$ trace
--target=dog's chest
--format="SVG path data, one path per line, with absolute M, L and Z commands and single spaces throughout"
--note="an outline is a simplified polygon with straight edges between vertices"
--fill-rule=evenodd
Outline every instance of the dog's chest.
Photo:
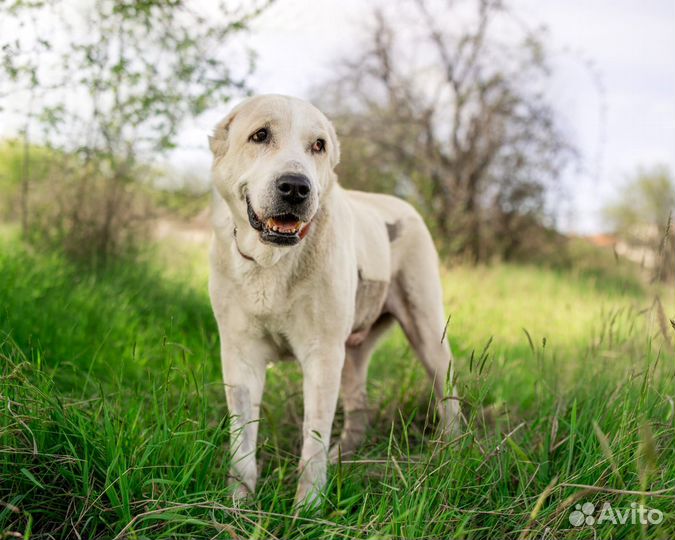
M 284 282 L 284 280 L 276 279 L 272 276 L 264 275 L 253 276 L 244 283 L 237 287 L 237 291 L 239 298 L 241 307 L 248 311 L 250 315 L 260 318 L 268 319 L 283 315 L 291 300 L 289 297 L 289 289 Z
M 287 336 L 292 335 L 294 328 L 294 315 L 298 301 L 295 294 L 287 288 L 277 286 L 272 284 L 266 288 L 262 287 L 249 291 L 246 299 L 242 301 L 250 321 L 263 332 L 265 341 L 274 348 L 276 353 L 275 360 L 290 360 L 295 356 L 290 342 Z

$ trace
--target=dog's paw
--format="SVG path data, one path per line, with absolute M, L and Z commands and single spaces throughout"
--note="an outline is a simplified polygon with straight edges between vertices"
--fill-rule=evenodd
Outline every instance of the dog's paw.
M 463 432 L 463 425 L 467 423 L 463 415 L 455 398 L 450 397 L 444 399 L 439 406 L 440 410 L 440 420 L 438 426 L 438 434 L 441 439 L 448 440 L 461 436 Z
M 313 511 L 317 509 L 322 501 L 323 495 L 322 490 L 315 484 L 300 482 L 297 488 L 294 502 L 294 506 L 297 511 Z
M 230 478 L 228 483 L 231 490 L 231 494 L 234 505 L 238 506 L 244 503 L 252 497 L 253 491 L 244 483 L 239 480 L 234 478 Z

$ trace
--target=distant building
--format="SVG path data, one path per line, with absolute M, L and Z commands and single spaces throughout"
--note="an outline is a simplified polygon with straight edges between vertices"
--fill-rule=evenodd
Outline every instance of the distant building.
M 618 239 L 615 235 L 607 234 L 599 234 L 595 235 L 585 237 L 585 239 L 592 244 L 599 247 L 612 247 L 616 245 Z
M 658 250 L 661 244 L 663 233 L 657 226 L 653 225 L 637 225 L 633 227 L 620 237 L 613 234 L 600 234 L 584 237 L 588 242 L 599 247 L 612 247 L 616 254 L 636 263 L 649 270 L 655 269 L 659 263 L 659 255 Z

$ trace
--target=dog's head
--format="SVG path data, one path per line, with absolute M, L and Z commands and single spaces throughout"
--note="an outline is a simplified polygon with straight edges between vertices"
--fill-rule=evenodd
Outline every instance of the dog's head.
M 323 196 L 336 180 L 334 169 L 339 160 L 339 148 L 336 134 L 329 120 L 314 106 L 299 99 L 283 96 L 270 95 L 250 98 L 242 102 L 218 125 L 209 141 L 214 157 L 212 173 L 215 188 L 227 203 L 239 224 L 247 221 L 265 243 L 283 246 L 294 245 L 301 241 L 318 209 Z

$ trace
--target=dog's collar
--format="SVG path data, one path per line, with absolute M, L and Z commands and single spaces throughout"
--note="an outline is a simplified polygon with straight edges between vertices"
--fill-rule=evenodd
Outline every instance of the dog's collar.
M 249 261 L 255 262 L 255 259 L 252 257 L 243 253 L 239 247 L 237 240 L 237 230 L 236 225 L 233 229 L 233 237 L 235 245 L 239 254 L 245 259 Z
M 255 262 L 254 258 L 242 252 L 238 244 L 237 239 L 237 229 L 234 225 L 233 232 L 233 239 L 237 250 L 240 255 L 245 259 L 249 261 Z M 308 233 L 313 220 L 306 224 L 304 228 L 299 232 L 300 239 L 304 239 Z

